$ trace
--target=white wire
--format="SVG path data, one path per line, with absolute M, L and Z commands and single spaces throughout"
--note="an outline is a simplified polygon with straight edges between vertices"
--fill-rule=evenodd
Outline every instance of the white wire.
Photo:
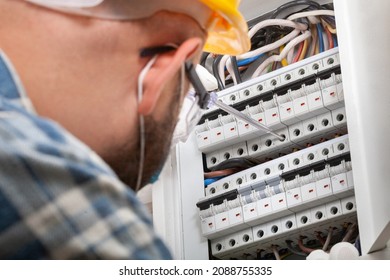
M 231 58 L 230 56 L 226 63 L 226 66 L 227 70 L 231 76 L 233 80 L 234 85 L 237 85 L 237 78 L 234 72 L 233 67 L 231 62 Z
M 335 16 L 335 12 L 332 10 L 313 10 L 315 11 L 310 11 L 298 13 L 292 15 L 287 18 L 287 20 L 292 20 L 290 21 L 300 18 L 314 16 L 328 15 L 329 16 Z
M 287 35 L 283 37 L 277 41 L 247 53 L 241 55 L 236 58 L 240 60 L 243 59 L 251 58 L 258 55 L 269 52 L 270 51 L 280 47 L 293 39 L 301 33 L 301 30 L 297 29 L 295 29 L 292 31 Z
M 305 24 L 282 19 L 268 19 L 270 20 L 265 20 L 257 24 L 251 28 L 248 34 L 251 39 L 260 29 L 268 26 L 272 26 L 276 25 L 295 28 L 294 30 L 287 35 L 277 41 L 247 53 L 237 56 L 237 59 L 240 60 L 250 58 L 261 54 L 266 53 L 279 47 L 285 44 L 289 41 L 296 37 L 300 32 L 305 30 L 309 27 Z M 227 60 L 221 59 L 220 65 L 226 66 L 227 70 L 231 75 L 235 84 L 237 84 L 233 69 L 231 63 L 231 59 L 225 59 Z M 221 69 L 220 72 L 221 76 Z M 222 62 L 225 61 L 225 63 Z
M 274 55 L 268 58 L 258 67 L 254 73 L 253 72 L 252 78 L 259 76 L 269 64 L 273 62 L 280 61 L 285 58 L 288 52 L 298 44 L 307 39 L 312 36 L 311 35 L 310 31 L 305 31 L 304 33 L 290 41 L 279 55 Z
M 307 29 L 307 25 L 302 23 L 294 22 L 290 20 L 280 19 L 269 19 L 260 22 L 251 28 L 248 33 L 249 37 L 251 38 L 261 29 L 268 26 L 281 26 L 290 27 L 303 31 Z
M 288 52 L 287 56 L 286 60 L 287 59 L 288 66 L 289 65 L 293 63 L 294 53 L 294 48 L 293 48 Z
M 219 70 L 218 68 L 219 76 L 220 78 L 224 86 L 225 86 L 225 69 L 226 61 L 231 57 L 228 55 L 224 55 L 221 60 L 219 64 Z
M 140 115 L 139 118 L 140 132 L 139 130 L 140 136 L 140 156 L 138 174 L 136 186 L 135 190 L 138 191 L 141 187 L 144 163 L 145 153 L 145 138 L 144 119 L 143 115 Z M 146 75 L 155 62 L 157 58 L 156 54 L 146 65 L 142 70 L 138 78 L 138 104 L 140 104 L 142 100 L 143 94 L 143 83 Z
M 316 17 L 314 16 L 308 16 L 308 19 L 311 24 L 317 24 L 322 22 Z

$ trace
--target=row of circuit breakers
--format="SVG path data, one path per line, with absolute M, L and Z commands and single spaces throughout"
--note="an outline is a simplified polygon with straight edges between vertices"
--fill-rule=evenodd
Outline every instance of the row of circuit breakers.
M 318 231 L 325 235 L 331 230 L 342 231 L 346 224 L 356 223 L 356 205 L 354 195 L 353 171 L 351 164 L 344 99 L 338 49 L 335 48 L 220 92 L 219 99 L 241 111 L 284 137 L 282 141 L 271 135 L 255 129 L 244 121 L 238 119 L 215 108 L 208 109 L 196 129 L 196 137 L 199 150 L 204 154 L 206 167 L 211 168 L 230 158 L 248 157 L 257 159 L 260 164 L 221 179 L 205 187 L 205 195 L 197 204 L 203 236 L 210 240 L 212 256 L 223 259 L 245 259 L 256 258 L 259 251 L 271 252 L 274 247 L 284 248 L 298 242 L 304 235 L 306 244 L 314 239 Z

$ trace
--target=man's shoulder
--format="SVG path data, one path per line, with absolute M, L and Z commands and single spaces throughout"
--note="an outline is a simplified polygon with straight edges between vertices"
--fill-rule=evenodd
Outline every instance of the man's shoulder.
M 0 108 L 0 245 L 2 252 L 0 258 L 112 258 L 170 258 L 169 254 L 162 242 L 154 234 L 149 216 L 132 191 L 117 179 L 116 175 L 111 170 L 96 154 L 56 123 L 16 108 L 4 107 Z

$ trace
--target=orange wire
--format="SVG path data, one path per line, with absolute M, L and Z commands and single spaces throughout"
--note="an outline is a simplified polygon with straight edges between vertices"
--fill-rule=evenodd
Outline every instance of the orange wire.
M 298 61 L 303 49 L 304 42 L 301 42 L 299 46 L 299 48 L 297 52 L 295 58 L 294 56 L 293 63 L 294 63 Z
M 309 57 L 310 55 L 310 57 L 314 55 L 316 50 L 317 42 L 317 38 L 318 36 L 316 28 L 314 28 L 314 25 L 311 25 L 312 41 L 312 45 L 310 51 Z
M 304 59 L 306 56 L 307 51 L 309 43 L 309 39 L 306 39 L 304 42 L 302 51 L 299 57 L 299 61 Z
M 334 41 L 331 33 L 328 28 L 328 26 L 325 26 L 325 29 L 329 44 L 329 49 L 335 48 L 334 47 Z

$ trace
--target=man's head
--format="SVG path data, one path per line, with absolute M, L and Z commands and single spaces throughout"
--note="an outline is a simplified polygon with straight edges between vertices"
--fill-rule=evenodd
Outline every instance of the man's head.
M 8 55 L 15 66 L 38 114 L 45 117 L 55 120 L 97 152 L 114 170 L 122 180 L 130 186 L 135 188 L 139 159 L 139 115 L 145 117 L 146 143 L 145 172 L 143 178 L 143 184 L 147 183 L 150 177 L 162 164 L 166 156 L 183 97 L 181 94 L 180 71 L 185 60 L 197 60 L 207 37 L 205 29 L 209 28 L 211 8 L 195 19 L 187 13 L 156 8 L 156 11 L 144 18 L 120 21 L 90 16 L 81 16 L 73 11 L 63 13 L 64 7 L 55 6 L 50 9 L 29 3 L 23 0 L 0 0 L 0 48 Z M 137 94 L 138 78 L 139 74 L 150 58 L 141 57 L 140 52 L 143 48 L 172 44 L 178 46 L 175 50 L 159 55 L 143 81 L 143 99 L 138 105 Z M 135 6 L 141 1 L 123 0 L 72 0 L 67 2 L 107 4 L 111 2 L 119 4 L 131 2 Z M 202 1 L 192 0 L 184 0 L 202 5 Z M 33 0 L 41 3 L 47 0 Z M 149 0 L 156 3 L 165 1 Z M 49 0 L 61 2 L 65 0 Z

